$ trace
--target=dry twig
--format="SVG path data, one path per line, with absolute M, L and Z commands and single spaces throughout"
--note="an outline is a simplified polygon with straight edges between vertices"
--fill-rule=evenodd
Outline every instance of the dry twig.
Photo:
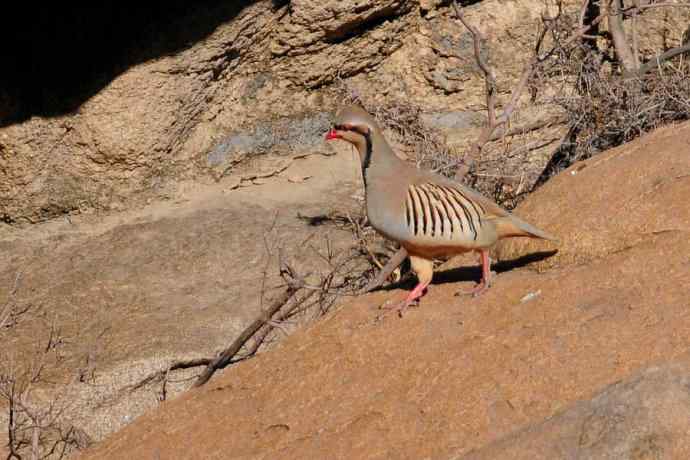
M 196 380 L 192 386 L 194 388 L 199 387 L 207 383 L 217 370 L 225 368 L 248 341 L 252 337 L 265 325 L 269 322 L 274 315 L 292 298 L 297 291 L 292 287 L 288 287 L 282 295 L 277 299 L 235 339 L 232 344 L 211 361 L 202 373 Z M 307 294 L 307 298 L 314 294 L 315 290 Z
M 66 406 L 61 401 L 59 396 L 49 399 L 39 397 L 34 394 L 34 389 L 39 386 L 44 386 L 48 383 L 44 376 L 46 370 L 55 364 L 59 357 L 56 350 L 65 341 L 59 337 L 57 329 L 53 327 L 46 345 L 39 345 L 33 358 L 29 363 L 15 369 L 8 359 L 2 363 L 3 367 L 0 372 L 0 398 L 6 402 L 8 414 L 7 435 L 8 459 L 21 460 L 28 450 L 31 459 L 48 458 L 62 459 L 72 451 L 87 446 L 90 441 L 86 434 L 73 426 L 64 427 L 62 421 Z
M 0 311 L 0 331 L 7 326 L 11 325 L 12 319 L 16 314 L 14 310 L 16 303 L 16 296 L 21 280 L 22 276 L 22 272 L 17 272 L 14 280 L 13 285 L 9 292 L 7 301 L 3 307 Z

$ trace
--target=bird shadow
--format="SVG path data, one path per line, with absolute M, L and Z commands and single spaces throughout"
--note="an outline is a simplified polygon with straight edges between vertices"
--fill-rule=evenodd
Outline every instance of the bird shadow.
M 475 266 L 465 266 L 441 271 L 434 273 L 434 277 L 432 284 L 437 285 L 450 283 L 465 282 L 473 281 L 478 282 L 481 277 L 481 265 Z M 541 251 L 532 253 L 513 259 L 502 261 L 492 264 L 491 269 L 498 274 L 511 271 L 548 258 L 556 254 L 558 250 L 552 250 L 548 251 Z M 386 291 L 398 289 L 411 289 L 418 283 L 411 273 L 400 281 L 383 286 L 373 291 Z M 406 259 L 405 264 L 409 263 Z

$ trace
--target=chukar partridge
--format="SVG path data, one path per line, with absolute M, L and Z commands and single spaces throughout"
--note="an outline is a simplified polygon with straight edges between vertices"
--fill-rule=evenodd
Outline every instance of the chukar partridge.
M 433 276 L 433 258 L 449 256 L 471 251 L 479 251 L 482 268 L 481 282 L 468 294 L 478 295 L 488 287 L 491 274 L 490 267 L 489 250 L 499 239 L 509 237 L 528 237 L 555 240 L 555 238 L 516 217 L 492 201 L 460 183 L 429 171 L 421 170 L 400 159 L 390 147 L 373 117 L 357 106 L 348 106 L 338 113 L 334 127 L 325 135 L 327 140 L 341 139 L 352 144 L 359 152 L 365 189 L 367 216 L 371 226 L 384 236 L 401 244 L 408 251 L 412 268 L 418 277 L 418 284 L 396 308 L 400 315 L 410 304 L 423 295 Z

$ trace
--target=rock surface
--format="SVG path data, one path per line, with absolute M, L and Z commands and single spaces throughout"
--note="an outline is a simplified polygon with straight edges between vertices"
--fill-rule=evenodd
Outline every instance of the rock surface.
M 546 228 L 562 240 L 556 255 L 538 262 L 536 266 L 541 269 L 554 266 L 585 262 L 627 249 L 656 235 L 687 230 L 690 219 L 690 207 L 681 200 L 668 198 L 690 196 L 690 155 L 678 153 L 690 151 L 690 125 L 686 123 L 662 128 L 656 131 L 654 136 L 649 136 L 574 165 L 553 179 L 553 184 L 535 192 L 534 197 L 515 209 L 516 213 Z M 495 252 L 500 260 L 514 259 L 530 252 L 552 249 L 549 245 L 535 240 L 515 239 L 502 241 Z
M 327 273 L 330 269 L 321 258 L 328 251 L 345 251 L 353 244 L 350 230 L 315 227 L 298 218 L 299 214 L 311 215 L 358 210 L 362 204 L 351 197 L 361 188 L 357 162 L 351 152 L 342 148 L 337 155 L 323 156 L 316 149 L 310 157 L 293 160 L 282 173 L 257 180 L 236 179 L 236 190 L 220 184 L 208 187 L 185 183 L 185 194 L 179 200 L 152 204 L 139 211 L 98 218 L 80 216 L 34 226 L 28 230 L 0 231 L 0 250 L 4 256 L 0 269 L 0 333 L 4 346 L 0 352 L 0 373 L 11 362 L 29 363 L 53 326 L 62 340 L 59 350 L 62 359 L 50 369 L 52 380 L 65 386 L 59 393 L 69 403 L 63 422 L 69 421 L 97 440 L 159 404 L 150 388 L 126 391 L 121 390 L 178 360 L 209 357 L 228 346 L 280 291 L 279 256 L 302 273 Z M 6 304 L 22 312 L 12 326 L 5 327 Z M 167 385 L 170 397 L 188 386 L 184 380 Z M 286 158 L 275 158 L 270 171 L 285 163 Z M 0 426 L 4 426 L 6 412 L 0 409 Z
M 464 460 L 496 459 L 501 458 L 526 459 L 566 459 L 577 458 L 600 459 L 681 459 L 690 457 L 690 394 L 687 389 L 690 384 L 690 354 L 685 354 L 675 361 L 659 366 L 653 366 L 605 389 L 591 400 L 577 403 L 544 422 L 518 431 L 505 438 L 475 452 L 457 458 Z
M 354 300 L 324 321 L 292 335 L 276 349 L 237 366 L 199 390 L 190 392 L 146 415 L 85 454 L 82 458 L 339 458 L 530 458 L 537 450 L 547 458 L 676 458 L 687 449 L 688 382 L 690 378 L 687 354 L 690 343 L 689 287 L 690 220 L 686 214 L 678 215 L 673 228 L 641 235 L 636 212 L 621 212 L 616 200 L 586 201 L 568 193 L 573 189 L 595 190 L 603 196 L 619 195 L 632 201 L 652 195 L 670 209 L 687 205 L 688 190 L 661 186 L 638 168 L 647 159 L 666 165 L 685 181 L 690 173 L 686 162 L 687 144 L 683 136 L 668 135 L 690 129 L 687 123 L 658 131 L 600 158 L 604 164 L 616 164 L 618 177 L 611 179 L 608 168 L 591 164 L 573 177 L 568 170 L 528 200 L 523 210 L 544 208 L 566 210 L 586 220 L 588 215 L 617 216 L 618 238 L 628 238 L 629 245 L 582 259 L 562 258 L 558 266 L 540 273 L 503 265 L 491 291 L 475 300 L 454 296 L 458 288 L 478 274 L 473 270 L 457 269 L 441 273 L 418 309 L 413 309 L 402 319 L 392 316 L 376 321 L 376 307 L 386 300 L 404 294 L 397 290 L 374 293 Z M 565 249 L 587 251 L 599 227 L 584 227 L 580 239 L 562 235 Z M 531 220 L 542 225 L 536 213 Z
M 192 179 L 209 183 L 219 176 L 206 160 L 230 137 L 254 133 L 257 125 L 278 129 L 295 119 L 304 119 L 335 110 L 343 95 L 334 89 L 344 81 L 351 91 L 377 105 L 408 101 L 431 113 L 467 112 L 467 119 L 484 119 L 484 84 L 473 57 L 471 36 L 455 20 L 447 1 L 381 0 L 316 1 L 312 0 L 222 2 L 209 0 L 197 9 L 182 1 L 136 5 L 114 4 L 105 9 L 61 5 L 41 12 L 28 11 L 15 22 L 31 29 L 6 32 L 4 43 L 23 55 L 0 78 L 0 221 L 16 225 L 35 223 L 68 214 L 118 211 L 145 204 L 147 200 L 176 197 L 179 180 Z M 486 0 L 465 6 L 466 18 L 480 29 L 485 36 L 500 87 L 499 102 L 504 104 L 532 49 L 543 3 L 536 0 L 503 1 Z M 641 26 L 640 46 L 646 55 L 681 41 L 690 13 L 679 7 L 670 18 L 661 11 L 644 15 L 654 24 Z M 523 174 L 527 184 L 535 182 L 554 147 L 548 143 L 540 148 L 525 149 L 510 160 L 504 175 Z M 555 106 L 541 104 L 517 113 L 514 123 L 527 123 L 555 112 Z M 461 155 L 475 132 L 463 123 L 451 128 L 454 148 Z M 542 140 L 562 138 L 563 127 L 554 126 L 538 131 Z M 7 74 L 20 89 L 2 86 Z M 46 50 L 44 61 L 33 59 L 36 49 Z M 102 42 L 110 34 L 121 39 L 119 43 Z M 578 2 L 567 1 L 567 10 L 578 10 Z M 56 18 L 70 30 L 55 30 Z M 288 147 L 302 148 L 297 135 Z M 131 34 L 121 34 L 125 26 L 133 28 Z M 87 17 L 87 24 L 78 24 L 79 17 Z M 26 37 L 27 43 L 16 41 L 16 36 Z M 44 74 L 55 75 L 46 82 Z

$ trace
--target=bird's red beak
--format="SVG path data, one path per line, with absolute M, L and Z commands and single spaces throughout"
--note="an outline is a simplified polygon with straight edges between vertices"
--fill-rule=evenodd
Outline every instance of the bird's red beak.
M 334 128 L 333 128 L 327 132 L 325 138 L 327 140 L 339 139 L 341 137 L 340 136 Z

